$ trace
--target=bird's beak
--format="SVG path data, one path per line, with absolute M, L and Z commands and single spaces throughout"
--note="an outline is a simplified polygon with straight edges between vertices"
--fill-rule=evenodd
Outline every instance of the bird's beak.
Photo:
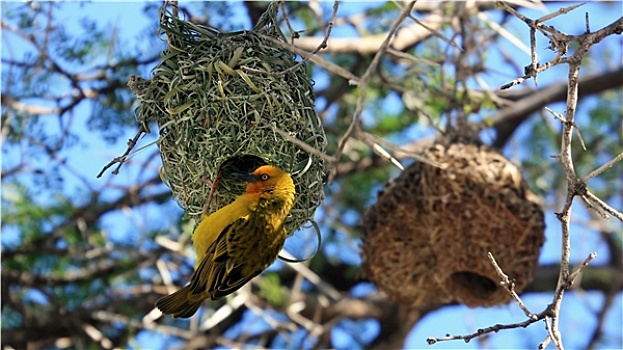
M 231 176 L 246 182 L 256 182 L 257 180 L 253 174 L 249 173 L 231 173 Z

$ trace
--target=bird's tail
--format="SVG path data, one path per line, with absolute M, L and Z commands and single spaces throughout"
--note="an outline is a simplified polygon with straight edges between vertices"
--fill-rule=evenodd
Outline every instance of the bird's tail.
M 169 314 L 176 318 L 188 318 L 194 315 L 204 300 L 202 297 L 197 300 L 191 300 L 190 287 L 187 286 L 174 293 L 159 299 L 155 304 L 158 309 L 164 314 Z

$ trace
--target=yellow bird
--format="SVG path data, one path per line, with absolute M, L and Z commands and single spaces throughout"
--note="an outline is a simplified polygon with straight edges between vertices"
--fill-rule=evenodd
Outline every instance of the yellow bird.
M 191 277 L 189 285 L 174 293 L 160 299 L 156 303 L 157 308 L 165 314 L 170 314 L 174 317 L 187 318 L 193 316 L 204 300 L 209 298 L 215 300 L 230 294 L 237 290 L 272 264 L 277 257 L 284 244 L 287 234 L 283 223 L 292 208 L 295 196 L 295 189 L 293 181 L 289 175 L 278 167 L 270 165 L 262 165 L 252 172 L 244 174 L 236 173 L 231 175 L 247 182 L 246 192 L 231 203 L 211 215 L 203 214 L 201 222 L 193 234 L 193 245 L 197 253 L 197 259 L 194 272 Z

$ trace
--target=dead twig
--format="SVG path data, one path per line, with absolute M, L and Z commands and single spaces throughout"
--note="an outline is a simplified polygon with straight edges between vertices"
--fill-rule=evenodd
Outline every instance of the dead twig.
M 141 124 L 136 134 L 133 138 L 128 140 L 128 146 L 125 152 L 121 156 L 117 157 L 112 160 L 106 165 L 103 168 L 100 172 L 96 177 L 99 178 L 103 175 L 105 171 L 117 163 L 119 165 L 112 172 L 112 174 L 117 175 L 120 168 L 127 159 L 130 153 L 135 146 L 139 138 L 144 134 L 148 132 L 146 129 L 144 124 Z
M 347 141 L 355 132 L 359 127 L 361 115 L 364 105 L 368 84 L 372 74 L 376 71 L 381 59 L 387 50 L 398 28 L 410 13 L 416 1 L 412 1 L 407 4 L 393 24 L 387 34 L 386 38 L 362 77 L 359 80 L 359 86 L 360 88 L 359 97 L 356 104 L 356 108 L 351 122 L 348 129 L 342 137 L 338 145 L 338 147 L 334 156 L 335 160 L 335 163 L 331 165 L 328 182 L 331 184 L 337 173 L 337 165 Z

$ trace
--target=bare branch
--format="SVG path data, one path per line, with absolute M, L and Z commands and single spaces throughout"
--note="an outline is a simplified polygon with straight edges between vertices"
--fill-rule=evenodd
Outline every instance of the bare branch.
M 359 82 L 360 89 L 355 111 L 348 129 L 342 137 L 338 145 L 334 158 L 338 163 L 347 141 L 359 126 L 361 115 L 364 105 L 368 83 L 372 75 L 376 70 L 381 60 L 400 25 L 409 14 L 416 1 L 412 1 L 407 4 L 393 24 L 386 36 L 386 38 Z M 337 164 L 332 164 L 329 176 L 329 183 L 331 183 L 335 177 L 336 174 Z
M 488 334 L 492 333 L 496 333 L 502 330 L 509 329 L 524 328 L 545 318 L 549 313 L 549 308 L 542 313 L 534 316 L 537 317 L 530 318 L 522 322 L 509 324 L 499 324 L 481 329 L 479 329 L 475 332 L 470 334 L 462 335 L 453 335 L 449 334 L 444 337 L 436 337 L 438 338 L 430 337 L 426 339 L 426 340 L 429 345 L 432 345 L 438 342 L 445 341 L 460 340 L 464 340 L 466 343 L 475 338 Z
M 503 271 L 499 266 L 491 252 L 488 252 L 488 257 L 491 263 L 495 269 L 498 275 L 501 279 L 500 284 L 511 296 L 513 298 L 520 308 L 529 319 L 535 319 L 537 316 L 530 312 L 525 305 L 514 289 L 515 284 L 509 278 Z
M 596 204 L 599 207 L 607 212 L 612 215 L 620 221 L 623 222 L 623 214 L 619 212 L 600 199 L 589 191 L 585 191 L 583 194 L 582 198 L 586 197 L 586 201 L 589 206 L 591 202 Z
M 604 171 L 610 168 L 615 164 L 623 159 L 623 152 L 620 153 L 620 154 L 608 162 L 598 168 L 590 173 L 581 180 L 581 181 L 586 183 L 587 181 L 600 174 Z
M 572 284 L 574 281 L 582 272 L 589 264 L 589 263 L 597 257 L 597 254 L 593 251 L 574 272 L 570 274 L 569 278 L 569 282 Z

